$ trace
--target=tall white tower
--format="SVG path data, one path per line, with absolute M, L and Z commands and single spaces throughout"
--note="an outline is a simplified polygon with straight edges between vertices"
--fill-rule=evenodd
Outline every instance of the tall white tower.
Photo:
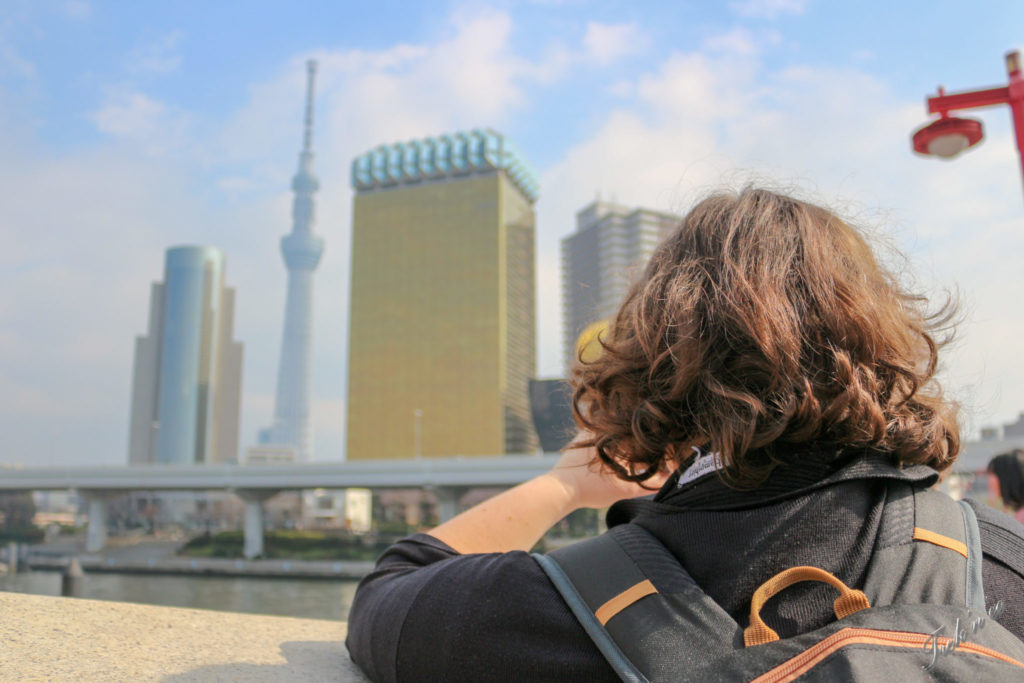
M 313 276 L 323 251 L 323 239 L 313 234 L 314 210 L 314 194 L 320 185 L 313 173 L 312 137 L 314 82 L 317 64 L 311 59 L 307 64 L 307 84 L 303 147 L 300 153 L 298 170 L 292 181 L 293 194 L 293 231 L 281 239 L 281 250 L 289 275 L 282 344 L 278 376 L 273 426 L 261 431 L 260 438 L 261 443 L 289 446 L 294 449 L 296 461 L 309 461 L 311 454 L 310 384 L 311 364 Z

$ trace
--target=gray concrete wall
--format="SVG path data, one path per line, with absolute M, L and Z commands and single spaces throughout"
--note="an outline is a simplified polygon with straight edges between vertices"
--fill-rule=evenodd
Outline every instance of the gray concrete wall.
M 239 680 L 296 682 L 367 681 L 350 660 L 343 644 L 346 633 L 346 623 L 323 620 L 287 618 L 0 592 L 0 678 L 7 680 L 135 682 L 160 681 L 167 683 Z

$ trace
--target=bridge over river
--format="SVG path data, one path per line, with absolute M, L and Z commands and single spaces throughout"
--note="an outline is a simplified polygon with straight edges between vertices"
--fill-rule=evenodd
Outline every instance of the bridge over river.
M 559 454 L 484 456 L 253 465 L 149 465 L 25 468 L 6 468 L 0 471 L 0 491 L 74 490 L 88 501 L 87 549 L 94 553 L 105 545 L 107 536 L 106 501 L 116 495 L 139 491 L 193 491 L 224 490 L 236 493 L 245 503 L 245 554 L 249 559 L 263 553 L 263 501 L 284 490 L 364 488 L 374 489 L 429 488 L 438 496 L 442 520 L 454 515 L 458 498 L 467 489 L 477 487 L 511 487 L 549 470 L 557 461 Z

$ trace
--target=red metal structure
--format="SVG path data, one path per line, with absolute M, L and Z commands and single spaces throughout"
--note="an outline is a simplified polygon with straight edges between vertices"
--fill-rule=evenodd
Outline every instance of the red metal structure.
M 928 114 L 940 114 L 938 119 L 916 131 L 912 137 L 914 151 L 921 154 L 951 158 L 981 141 L 983 134 L 982 123 L 977 119 L 948 116 L 953 111 L 1006 104 L 1010 105 L 1015 131 L 1017 147 L 1021 160 L 1021 168 L 1024 175 L 1024 78 L 1021 71 L 1020 51 L 1010 51 L 1005 56 L 1009 82 L 1007 86 L 947 94 L 941 86 L 937 95 L 927 99 Z

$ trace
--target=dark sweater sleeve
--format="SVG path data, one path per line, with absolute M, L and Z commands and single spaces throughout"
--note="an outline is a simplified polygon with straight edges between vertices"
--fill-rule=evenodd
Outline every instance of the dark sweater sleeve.
M 366 577 L 358 588 L 349 617 L 347 645 L 352 658 L 373 681 L 466 680 L 480 681 L 543 680 L 613 681 L 618 680 L 536 562 L 525 552 L 461 555 L 430 535 L 417 534 L 395 544 L 381 557 L 373 573 Z
M 457 557 L 458 553 L 441 541 L 427 534 L 417 534 L 395 543 L 379 558 L 373 571 L 359 583 L 349 614 L 346 646 L 354 662 L 374 681 L 396 681 L 395 665 L 399 638 L 408 609 L 433 572 L 433 566 Z

